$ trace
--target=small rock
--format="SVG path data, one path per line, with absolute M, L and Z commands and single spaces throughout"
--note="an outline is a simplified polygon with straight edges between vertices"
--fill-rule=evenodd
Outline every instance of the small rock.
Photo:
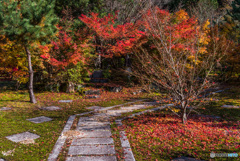
M 110 91 L 113 92 L 119 92 L 124 88 L 121 86 L 117 87 L 112 87 L 114 88 Z
M 87 90 L 89 91 L 85 91 L 85 95 L 100 95 L 100 90 Z
M 14 148 L 13 150 L 5 151 L 7 152 L 3 151 L 2 150 L 2 154 L 5 156 L 9 156 L 10 154 L 12 157 L 15 150 Z M 3 159 L 0 159 L 0 161 L 2 160 L 5 161 Z

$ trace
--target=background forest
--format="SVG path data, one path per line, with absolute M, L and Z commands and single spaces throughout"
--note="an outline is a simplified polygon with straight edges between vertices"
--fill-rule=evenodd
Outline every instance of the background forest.
M 35 1 L 28 0 L 20 1 L 11 1 L 3 0 L 0 6 L 1 12 L 0 16 L 1 38 L 0 70 L 4 79 L 8 77 L 15 82 L 15 89 L 24 88 L 27 82 L 31 103 L 37 103 L 33 90 L 40 91 L 44 90 L 82 93 L 85 86 L 91 86 L 91 83 L 112 83 L 118 86 L 140 86 L 145 91 L 154 91 L 164 90 L 176 105 L 180 106 L 183 111 L 183 123 L 186 119 L 186 109 L 191 103 L 200 98 L 201 93 L 213 86 L 228 81 L 239 81 L 239 10 L 239 0 L 231 1 L 210 0 L 182 1 L 139 1 L 135 0 L 109 1 L 73 1 L 69 3 L 65 1 L 49 1 L 45 0 Z

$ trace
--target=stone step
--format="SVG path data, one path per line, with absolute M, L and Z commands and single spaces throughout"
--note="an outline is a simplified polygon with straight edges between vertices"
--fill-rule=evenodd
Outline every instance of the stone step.
M 110 125 L 97 125 L 99 126 L 95 125 L 93 126 L 78 126 L 76 129 L 76 130 L 81 131 L 98 131 L 101 130 L 99 131 L 106 130 L 110 130 L 110 128 L 111 130 Z
M 87 145 L 102 144 L 113 144 L 114 142 L 112 138 L 77 138 L 73 140 L 71 145 L 75 146 L 78 145 Z
M 98 155 L 111 154 L 115 154 L 115 150 L 113 145 L 93 145 L 91 146 L 70 146 L 69 150 L 68 155 Z
M 82 130 L 84 131 L 80 131 L 83 135 L 77 138 L 85 137 L 83 138 L 102 138 L 106 137 L 104 138 L 108 137 L 107 138 L 112 136 L 111 131 L 109 130 L 100 130 L 90 131 L 86 131 Z
M 66 161 L 117 161 L 116 156 L 80 156 L 78 157 L 68 157 Z

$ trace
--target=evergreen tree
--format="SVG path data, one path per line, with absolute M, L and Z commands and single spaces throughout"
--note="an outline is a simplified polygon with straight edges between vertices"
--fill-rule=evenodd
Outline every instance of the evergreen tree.
M 240 0 L 236 0 L 232 2 L 232 10 L 231 14 L 230 14 L 236 24 L 236 27 L 239 32 L 240 26 Z
M 29 85 L 30 103 L 37 103 L 34 95 L 33 88 L 33 75 L 34 75 L 32 67 L 31 59 L 30 44 L 34 42 L 38 41 L 42 43 L 46 42 L 50 36 L 51 36 L 55 33 L 57 29 L 55 26 L 58 20 L 54 13 L 55 0 L 10 0 L 12 1 L 6 0 L 1 0 L 0 7 L 0 27 L 1 29 L 0 34 L 4 35 L 11 40 L 17 40 L 24 48 L 26 52 L 28 61 L 29 77 Z

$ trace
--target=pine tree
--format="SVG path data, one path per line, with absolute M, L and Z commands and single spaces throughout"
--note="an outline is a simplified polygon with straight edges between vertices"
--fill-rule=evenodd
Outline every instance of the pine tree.
M 231 24 L 231 26 L 232 27 L 228 28 L 229 32 L 231 35 L 232 39 L 236 41 L 236 43 L 239 43 L 240 37 L 240 0 L 234 0 L 231 5 L 231 9 L 232 8 L 225 17 L 225 21 L 226 20 L 228 24 Z
M 4 35 L 11 40 L 17 40 L 24 48 L 26 52 L 28 60 L 29 78 L 29 87 L 30 103 L 37 103 L 34 95 L 33 88 L 33 77 L 34 73 L 32 67 L 31 59 L 30 44 L 37 41 L 42 42 L 42 43 L 47 41 L 49 37 L 55 33 L 57 29 L 55 26 L 58 20 L 54 14 L 54 10 L 55 0 L 10 0 L 12 1 L 6 0 L 1 0 L 0 7 L 0 34 Z
M 231 15 L 233 19 L 237 24 L 237 26 L 236 26 L 238 29 L 239 31 L 240 27 L 240 0 L 236 0 L 232 2 L 232 10 L 233 8 L 232 13 Z

